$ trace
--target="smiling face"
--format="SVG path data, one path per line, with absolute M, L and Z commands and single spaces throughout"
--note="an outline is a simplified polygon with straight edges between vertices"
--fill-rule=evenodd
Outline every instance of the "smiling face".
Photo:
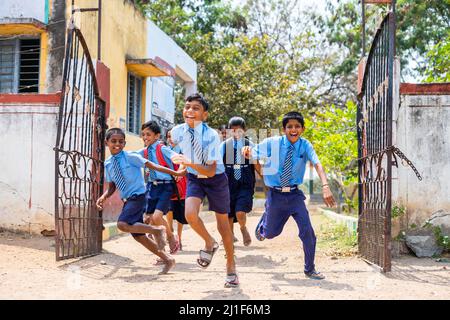
M 299 121 L 295 119 L 290 119 L 286 125 L 285 129 L 284 127 L 284 132 L 288 140 L 293 144 L 297 142 L 304 131 L 305 129 Z
M 206 120 L 208 115 L 208 112 L 204 110 L 203 106 L 202 106 L 201 102 L 194 100 L 192 101 L 186 101 L 185 106 L 183 110 L 183 116 L 185 121 L 189 126 L 189 127 L 193 128 L 198 124 Z
M 231 126 L 232 133 L 234 138 L 237 140 L 241 139 L 244 135 L 245 133 L 244 129 L 240 126 Z
M 160 133 L 156 134 L 151 130 L 148 128 L 144 128 L 141 133 L 141 136 L 143 140 L 145 147 L 147 147 L 159 140 L 160 137 Z
M 114 155 L 115 155 L 121 152 L 125 146 L 126 144 L 125 137 L 121 134 L 114 134 L 107 140 L 106 141 L 106 145 L 109 149 L 111 154 Z

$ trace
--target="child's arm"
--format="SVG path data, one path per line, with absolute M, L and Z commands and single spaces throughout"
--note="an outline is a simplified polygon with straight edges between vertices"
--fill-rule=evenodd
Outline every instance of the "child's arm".
M 217 163 L 214 161 L 212 164 L 204 166 L 205 165 L 191 163 L 191 162 L 188 158 L 181 154 L 174 155 L 171 159 L 175 164 L 179 164 L 185 167 L 190 167 L 197 171 L 200 175 L 204 175 L 208 177 L 212 177 L 215 175 Z
M 180 176 L 185 175 L 185 169 L 176 171 L 173 170 L 157 164 L 153 162 L 149 161 L 148 160 L 145 164 L 145 165 L 147 168 L 159 171 L 165 173 L 175 176 Z
M 321 180 L 323 188 L 323 197 L 324 201 L 328 208 L 329 207 L 335 207 L 336 203 L 332 193 L 329 186 L 325 172 L 321 164 L 319 163 L 318 163 L 314 166 Z
M 261 178 L 263 177 L 262 168 L 261 164 L 257 161 L 254 164 L 255 170 Z
M 96 205 L 99 210 L 103 210 L 103 205 L 105 200 L 111 196 L 115 191 L 116 190 L 116 186 L 114 182 L 106 182 L 108 183 L 108 187 L 104 194 L 97 200 Z

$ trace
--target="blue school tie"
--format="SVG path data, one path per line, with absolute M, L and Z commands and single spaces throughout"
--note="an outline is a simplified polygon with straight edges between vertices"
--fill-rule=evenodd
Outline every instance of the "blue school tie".
M 236 165 L 240 164 L 241 160 L 240 153 L 238 149 L 237 148 L 237 140 L 235 140 L 234 143 L 234 151 L 235 159 L 234 164 Z M 240 180 L 241 176 L 241 171 L 240 167 L 238 168 L 234 168 L 234 177 L 236 180 Z
M 191 145 L 194 152 L 193 155 L 199 160 L 202 165 L 206 165 L 206 161 L 204 161 L 204 159 L 202 149 L 198 140 L 195 136 L 195 133 L 193 128 L 189 128 L 189 130 L 188 130 L 191 136 Z
M 114 183 L 115 181 L 116 185 L 119 190 L 124 191 L 125 189 L 126 184 L 124 176 L 120 167 L 119 161 L 117 157 L 113 155 L 112 159 L 114 176 L 115 176 Z
M 292 176 L 292 166 L 293 164 L 292 159 L 294 148 L 294 147 L 291 143 L 288 148 L 288 151 L 285 159 L 281 176 L 281 187 L 288 187 Z

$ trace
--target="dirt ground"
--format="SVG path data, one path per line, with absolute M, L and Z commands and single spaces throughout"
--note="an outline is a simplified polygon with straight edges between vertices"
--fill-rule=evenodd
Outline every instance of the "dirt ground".
M 393 260 L 392 272 L 383 274 L 357 257 L 340 257 L 336 259 L 326 255 L 320 249 L 317 253 L 316 266 L 326 276 L 326 280 L 318 281 L 305 278 L 302 272 L 303 254 L 295 223 L 291 218 L 282 235 L 275 239 L 261 242 L 254 239 L 251 247 L 243 247 L 240 229 L 236 228 L 239 241 L 236 245 L 237 265 L 241 283 L 240 288 L 230 289 L 224 288 L 225 265 L 224 250 L 220 249 L 209 268 L 204 270 L 197 266 L 196 259 L 202 244 L 199 237 L 186 226 L 183 235 L 183 251 L 175 256 L 178 265 L 167 275 L 157 275 L 161 267 L 152 265 L 156 258 L 127 235 L 122 235 L 104 242 L 104 253 L 93 257 L 77 260 L 55 262 L 53 239 L 0 232 L 0 299 L 169 299 L 173 300 L 206 299 L 408 299 L 450 299 L 450 264 L 428 259 L 419 259 L 409 255 Z M 212 215 L 206 215 L 205 223 L 216 239 L 220 239 Z M 251 213 L 248 218 L 249 230 L 253 231 L 261 213 Z M 313 224 L 317 230 L 321 220 L 319 214 L 312 212 Z

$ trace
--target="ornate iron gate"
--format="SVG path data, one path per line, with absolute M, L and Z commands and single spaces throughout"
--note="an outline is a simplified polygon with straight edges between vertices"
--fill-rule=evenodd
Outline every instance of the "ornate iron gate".
M 393 79 L 394 75 L 395 29 L 395 14 L 391 11 L 383 20 L 376 33 L 366 63 L 362 86 L 362 91 L 358 105 L 358 120 L 359 162 L 359 205 L 358 234 L 359 252 L 364 259 L 381 267 L 384 272 L 391 271 L 391 202 L 393 149 L 392 144 Z
M 61 103 L 59 112 L 58 129 L 55 149 L 55 198 L 56 260 L 65 259 L 88 255 L 98 254 L 102 248 L 102 213 L 97 210 L 95 203 L 103 189 L 103 174 L 105 121 L 104 102 L 100 99 L 93 64 L 85 41 L 79 29 L 72 26 L 68 29 L 64 68 Z

